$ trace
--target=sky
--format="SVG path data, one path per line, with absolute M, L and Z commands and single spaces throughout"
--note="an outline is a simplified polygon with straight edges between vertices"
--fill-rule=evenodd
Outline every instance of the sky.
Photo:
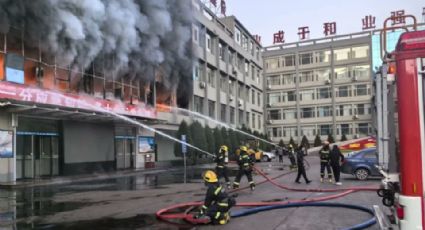
M 376 24 L 377 28 L 382 28 L 383 21 L 390 16 L 392 11 L 405 10 L 406 14 L 412 14 L 416 16 L 419 22 L 423 22 L 422 11 L 425 4 L 425 0 L 261 0 L 226 0 L 227 10 L 227 15 L 235 15 L 239 20 L 253 35 L 257 34 L 262 37 L 262 46 L 268 46 L 273 44 L 273 34 L 280 30 L 285 31 L 285 39 L 286 43 L 299 41 L 298 32 L 298 27 L 309 26 L 311 39 L 324 37 L 323 30 L 323 23 L 328 22 L 336 22 L 337 26 L 337 34 L 341 35 L 351 33 L 362 31 L 362 19 L 367 15 L 372 15 L 376 17 Z

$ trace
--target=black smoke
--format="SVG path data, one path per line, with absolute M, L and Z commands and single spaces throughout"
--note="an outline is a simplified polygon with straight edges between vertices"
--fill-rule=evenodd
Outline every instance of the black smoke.
M 160 68 L 163 75 L 161 79 L 168 88 L 177 87 L 183 87 L 179 92 L 187 92 L 192 89 L 191 80 L 192 53 L 190 48 L 191 32 L 191 26 L 193 18 L 190 0 L 0 0 L 0 33 L 8 34 L 12 26 L 22 28 L 26 46 L 40 47 L 42 54 L 56 57 L 56 63 L 84 70 L 93 63 L 101 63 L 106 75 L 118 77 L 123 76 L 142 79 L 147 82 L 152 81 L 154 77 L 151 69 Z

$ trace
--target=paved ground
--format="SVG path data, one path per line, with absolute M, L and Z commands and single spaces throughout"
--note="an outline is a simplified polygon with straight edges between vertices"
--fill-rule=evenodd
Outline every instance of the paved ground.
M 154 214 L 159 209 L 182 202 L 202 200 L 205 192 L 200 176 L 203 169 L 194 169 L 189 173 L 190 183 L 186 184 L 181 183 L 183 176 L 182 171 L 165 172 L 124 176 L 117 178 L 105 179 L 67 184 L 37 187 L 21 188 L 13 190 L 0 190 L 0 229 L 127 229 L 186 229 L 195 228 L 190 226 L 178 227 L 157 221 Z M 371 217 L 358 211 L 336 208 L 294 208 L 290 209 L 275 210 L 256 214 L 251 216 L 232 219 L 228 225 L 222 226 L 196 226 L 201 229 L 294 229 L 341 229 L 366 220 Z M 246 191 L 239 192 L 237 202 L 260 201 L 277 201 L 308 198 L 329 195 L 321 193 L 290 192 L 274 187 L 269 182 L 258 187 L 254 192 Z M 311 157 L 306 159 L 312 164 L 307 174 L 314 182 L 309 185 L 293 183 L 296 175 L 290 174 L 275 181 L 297 187 L 320 188 L 331 188 L 335 186 L 330 184 L 320 184 L 319 179 L 318 158 Z M 363 205 L 371 208 L 373 204 L 380 204 L 380 198 L 373 192 L 360 192 L 330 201 Z M 282 171 L 276 162 L 256 164 L 272 177 L 287 172 L 287 168 Z M 362 182 L 355 180 L 349 175 L 342 175 L 343 187 L 379 184 L 379 179 Z M 263 179 L 259 176 L 255 176 L 256 182 Z M 369 229 L 378 229 L 377 225 Z M 245 179 L 241 183 L 247 183 Z

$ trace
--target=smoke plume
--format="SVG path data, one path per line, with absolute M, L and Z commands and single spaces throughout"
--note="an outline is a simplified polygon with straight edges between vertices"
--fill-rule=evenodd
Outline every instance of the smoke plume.
M 56 62 L 62 65 L 84 70 L 93 63 L 102 65 L 106 75 L 118 77 L 125 76 L 132 78 L 140 78 L 146 81 L 152 81 L 154 77 L 152 73 L 153 68 L 159 67 L 164 74 L 162 78 L 169 87 L 184 86 L 191 90 L 191 75 L 192 57 L 190 45 L 191 33 L 191 25 L 193 18 L 190 0 L 0 0 L 0 33 L 8 33 L 12 27 L 23 28 L 24 38 L 26 46 L 39 47 L 44 55 L 56 57 Z

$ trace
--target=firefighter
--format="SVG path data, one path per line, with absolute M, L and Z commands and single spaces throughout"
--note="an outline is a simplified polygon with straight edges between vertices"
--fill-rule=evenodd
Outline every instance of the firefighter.
M 298 171 L 297 177 L 295 181 L 295 182 L 299 184 L 302 183 L 299 181 L 301 177 L 302 175 L 304 179 L 307 185 L 308 184 L 312 182 L 307 178 L 305 167 L 304 164 L 304 156 L 306 155 L 302 145 L 300 145 L 297 150 L 296 152 Z
M 323 183 L 324 182 L 325 172 L 325 168 L 326 168 L 328 175 L 329 182 L 332 182 L 332 172 L 330 166 L 330 150 L 329 143 L 328 141 L 324 141 L 323 144 L 323 146 L 319 152 L 320 160 L 320 173 L 321 179 L 319 180 Z
M 228 188 L 230 188 L 230 181 L 228 175 L 227 162 L 228 164 L 228 148 L 226 145 L 222 145 L 217 155 L 215 160 L 217 165 L 216 166 L 216 170 L 218 178 L 219 181 L 220 179 L 220 178 L 224 177 L 227 187 Z
M 252 177 L 252 168 L 254 164 L 254 162 L 250 156 L 248 154 L 248 149 L 245 145 L 240 147 L 240 153 L 237 162 L 239 166 L 239 170 L 237 175 L 233 184 L 233 189 L 239 188 L 240 182 L 241 179 L 243 175 L 246 175 L 249 182 L 249 183 L 251 190 L 255 190 L 255 184 Z
M 288 149 L 288 156 L 290 160 L 291 164 L 290 168 L 293 169 L 295 169 L 297 166 L 296 161 L 294 148 L 293 148 L 292 144 L 289 144 Z
M 205 216 L 209 217 L 212 224 L 226 224 L 230 220 L 230 216 L 229 212 L 230 208 L 236 204 L 235 198 L 228 196 L 223 187 L 219 184 L 217 176 L 215 172 L 210 170 L 208 170 L 204 173 L 203 177 L 205 184 L 207 187 L 207 191 L 204 203 L 201 208 L 199 214 L 194 217 L 197 218 L 201 218 Z

